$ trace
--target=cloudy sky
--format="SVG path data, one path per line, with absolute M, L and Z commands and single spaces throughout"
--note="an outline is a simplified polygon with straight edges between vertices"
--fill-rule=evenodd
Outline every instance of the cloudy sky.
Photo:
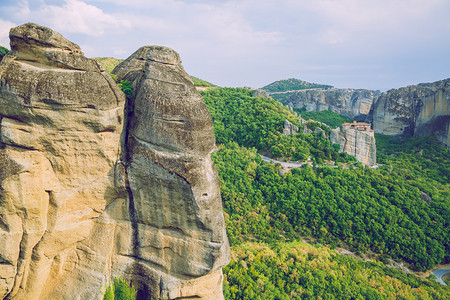
M 8 32 L 10 28 L 27 22 L 31 22 L 50 27 L 81 47 L 87 57 L 110 56 L 124 59 L 143 45 L 163 45 L 171 47 L 180 53 L 185 68 L 188 73 L 222 86 L 242 86 L 261 87 L 274 81 L 293 77 L 312 82 L 329 84 L 343 88 L 365 88 L 385 90 L 422 82 L 430 82 L 450 77 L 450 0 L 208 0 L 0 0 L 0 44 L 9 48 Z

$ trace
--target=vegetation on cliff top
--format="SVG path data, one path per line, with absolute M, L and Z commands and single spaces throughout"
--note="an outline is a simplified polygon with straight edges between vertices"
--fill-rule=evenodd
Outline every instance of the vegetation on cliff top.
M 96 60 L 100 65 L 102 65 L 105 70 L 109 73 L 111 73 L 116 66 L 123 61 L 125 60 L 123 59 L 119 59 L 112 57 L 93 57 L 92 59 Z
M 93 57 L 92 59 L 96 60 L 107 72 L 111 74 L 111 73 L 116 66 L 123 61 L 125 60 L 123 59 L 119 59 L 112 57 Z M 193 76 L 189 76 L 193 82 L 195 86 L 200 87 L 217 87 L 217 85 L 215 85 L 209 82 Z M 1 52 L 3 47 L 0 46 L 0 58 L 1 56 Z
M 217 87 L 217 85 L 215 85 L 209 82 L 193 76 L 190 76 L 190 77 L 193 82 L 195 86 L 200 87 Z
M 349 118 L 332 111 L 327 110 L 321 111 L 306 111 L 305 109 L 297 108 L 294 107 L 293 110 L 301 115 L 302 118 L 306 120 L 310 120 L 309 119 L 324 123 L 332 128 L 341 127 L 343 123 L 349 122 L 353 121 Z
M 283 92 L 299 90 L 315 88 L 319 88 L 326 89 L 334 87 L 330 85 L 312 83 L 293 78 L 288 79 L 276 81 L 272 83 L 261 88 L 262 89 L 272 93 L 277 92 Z

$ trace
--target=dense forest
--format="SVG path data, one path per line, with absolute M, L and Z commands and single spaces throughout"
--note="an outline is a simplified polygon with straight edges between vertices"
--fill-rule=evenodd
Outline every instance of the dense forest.
M 302 242 L 293 241 L 272 246 L 262 243 L 246 243 L 233 247 L 231 262 L 224 270 L 225 275 L 224 294 L 226 299 L 325 299 L 446 299 L 450 296 L 449 289 L 427 279 L 421 279 L 413 275 L 407 275 L 399 270 L 386 267 L 382 262 L 372 261 L 365 262 L 340 254 L 336 251 L 320 245 L 313 245 Z
M 277 101 L 273 99 L 252 97 L 252 91 L 241 88 L 216 88 L 202 93 L 205 102 L 212 115 L 214 124 L 214 131 L 217 143 L 224 144 L 235 141 L 245 147 L 254 147 L 262 153 L 274 158 L 283 158 L 289 160 L 306 160 L 311 157 L 314 161 L 320 162 L 331 159 L 342 162 L 356 161 L 344 153 L 339 154 L 338 149 L 332 146 L 325 133 L 330 131 L 329 127 L 312 120 L 306 122 L 307 127 L 315 132 L 311 134 L 303 133 L 303 127 L 300 122 L 300 118 L 292 113 L 288 108 L 283 106 Z M 287 136 L 282 133 L 285 120 L 289 121 L 300 128 L 298 134 Z M 322 129 L 316 132 L 316 128 Z
M 365 168 L 358 163 L 323 166 L 319 157 L 338 160 L 323 133 L 302 133 L 287 137 L 282 135 L 282 125 L 285 119 L 299 125 L 299 118 L 273 99 L 250 97 L 251 93 L 244 89 L 223 88 L 202 92 L 204 99 L 213 116 L 214 128 L 220 150 L 212 155 L 219 172 L 228 233 L 233 250 L 233 260 L 226 272 L 230 286 L 226 288 L 228 299 L 254 299 L 258 295 L 280 299 L 293 297 L 306 298 L 313 296 L 329 297 L 333 290 L 331 281 L 319 280 L 313 294 L 307 290 L 311 282 L 290 282 L 287 278 L 291 272 L 305 273 L 305 269 L 292 265 L 283 273 L 275 263 L 287 263 L 279 251 L 285 246 L 307 247 L 297 241 L 305 237 L 331 248 L 340 247 L 349 249 L 359 254 L 369 253 L 376 260 L 387 262 L 391 259 L 408 262 L 412 269 L 424 271 L 438 264 L 448 263 L 450 250 L 449 230 L 450 210 L 450 186 L 447 178 L 450 168 L 450 158 L 448 150 L 440 145 L 434 136 L 402 140 L 377 135 L 380 165 L 378 169 Z M 398 280 L 405 283 L 404 289 L 392 289 L 384 278 L 379 290 L 374 289 L 375 282 L 365 288 L 351 289 L 355 273 L 347 272 L 340 278 L 349 285 L 337 298 L 355 298 L 359 297 L 376 299 L 393 297 L 416 298 L 421 295 L 425 298 L 446 298 L 449 290 L 436 291 L 442 288 L 430 282 L 383 267 L 380 263 L 364 264 L 353 259 L 335 255 L 330 263 L 340 265 L 344 259 L 378 276 Z M 316 164 L 308 165 L 282 173 L 281 166 L 263 162 L 258 152 L 273 154 L 273 146 L 291 151 L 277 153 L 293 159 L 302 159 L 311 154 Z M 260 250 L 271 252 L 270 261 L 255 261 L 252 269 L 237 255 L 243 248 L 257 256 Z M 349 119 L 326 112 L 307 116 L 323 121 L 331 116 L 332 126 L 338 126 Z M 429 285 L 433 286 L 430 293 L 414 295 L 411 289 L 419 288 L 422 292 Z M 323 272 L 322 279 L 328 271 L 320 269 L 309 272 Z M 238 292 L 234 287 L 239 282 Z M 297 150 L 304 155 L 295 154 Z
M 300 114 L 303 119 L 308 120 L 313 120 L 318 121 L 324 123 L 332 128 L 341 127 L 343 123 L 348 122 L 352 122 L 353 120 L 348 117 L 339 114 L 335 112 L 326 110 L 324 111 L 308 111 L 307 112 L 305 108 L 298 108 L 294 107 L 293 110 L 299 114 Z

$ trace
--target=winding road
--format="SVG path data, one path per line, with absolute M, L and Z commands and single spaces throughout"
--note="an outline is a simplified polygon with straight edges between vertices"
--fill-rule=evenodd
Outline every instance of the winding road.
M 450 277 L 450 267 L 443 267 L 445 268 L 440 268 L 433 271 L 433 274 L 438 278 L 435 280 L 443 285 L 447 285 L 446 284 L 444 281 L 444 279 L 449 279 Z
M 264 156 L 261 155 L 263 161 L 276 164 L 278 163 L 284 168 L 300 168 L 302 165 L 307 164 L 312 164 L 309 162 L 305 162 L 301 163 L 295 162 L 297 163 L 292 163 L 279 161 L 268 157 Z

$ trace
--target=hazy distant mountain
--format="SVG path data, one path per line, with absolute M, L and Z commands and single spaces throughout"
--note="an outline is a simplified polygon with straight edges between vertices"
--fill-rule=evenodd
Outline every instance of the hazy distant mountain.
M 272 83 L 261 88 L 261 89 L 265 90 L 270 93 L 282 93 L 287 92 L 308 89 L 317 88 L 326 89 L 334 87 L 330 85 L 312 83 L 297 79 L 293 78 L 288 79 L 280 80 Z

